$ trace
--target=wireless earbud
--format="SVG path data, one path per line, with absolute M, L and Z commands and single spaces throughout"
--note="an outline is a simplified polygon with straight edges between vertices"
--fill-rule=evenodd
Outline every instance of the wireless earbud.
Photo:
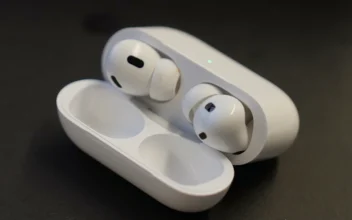
M 123 91 L 128 94 L 138 96 L 145 96 L 150 95 L 151 98 L 158 101 L 167 101 L 171 99 L 176 95 L 180 78 L 180 74 L 178 69 L 174 62 L 165 58 L 161 58 L 157 51 L 150 46 L 138 40 L 123 40 L 116 44 L 110 51 L 107 57 L 106 68 L 107 74 L 113 84 L 114 84 Z
M 222 152 L 233 153 L 244 151 L 246 149 L 248 142 L 248 136 L 247 127 L 245 121 L 245 110 L 241 102 L 237 99 L 228 95 L 215 95 L 203 101 L 199 106 L 195 112 L 193 122 L 194 129 L 198 137 L 206 144 Z
M 182 107 L 183 113 L 188 121 L 192 122 L 194 116 L 194 112 L 197 108 L 202 102 L 203 101 L 209 97 L 214 96 L 212 95 L 222 94 L 222 93 L 219 88 L 209 84 L 200 84 L 190 89 L 186 94 L 184 100 L 183 98 Z
M 244 151 L 248 144 L 250 132 L 251 132 L 246 123 L 246 111 L 244 106 L 239 100 L 232 96 L 223 94 L 217 87 L 209 84 L 202 84 L 193 88 L 187 93 L 183 102 L 183 111 L 185 115 L 192 123 L 197 136 L 205 144 L 220 151 L 230 153 L 235 153 Z

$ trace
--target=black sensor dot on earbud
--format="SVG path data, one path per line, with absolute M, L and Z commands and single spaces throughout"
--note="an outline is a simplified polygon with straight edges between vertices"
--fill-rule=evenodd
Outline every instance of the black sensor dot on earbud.
M 118 82 L 115 76 L 111 76 L 111 78 L 114 83 L 117 87 L 122 88 L 121 84 Z
M 203 140 L 207 138 L 207 137 L 206 133 L 203 132 L 198 135 L 201 140 Z
M 127 62 L 132 65 L 138 68 L 142 68 L 144 65 L 144 64 L 143 60 L 140 59 L 134 56 L 128 56 L 127 58 Z
M 216 107 L 213 103 L 209 102 L 211 103 L 206 104 L 205 108 L 208 112 L 212 112 Z

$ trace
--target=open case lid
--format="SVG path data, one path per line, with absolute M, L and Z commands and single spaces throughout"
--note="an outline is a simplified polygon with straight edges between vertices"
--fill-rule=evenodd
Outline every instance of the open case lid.
M 182 211 L 199 211 L 207 209 L 216 204 L 226 193 L 234 177 L 233 165 L 226 156 L 215 150 L 187 137 L 181 135 L 180 131 L 162 118 L 153 113 L 137 101 L 121 93 L 107 82 L 96 80 L 81 80 L 68 85 L 61 90 L 57 98 L 57 105 L 61 123 L 65 131 L 73 142 L 84 151 L 148 194 L 169 207 Z

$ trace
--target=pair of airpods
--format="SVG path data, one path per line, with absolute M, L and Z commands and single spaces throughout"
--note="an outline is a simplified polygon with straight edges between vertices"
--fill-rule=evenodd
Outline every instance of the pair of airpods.
M 241 102 L 236 98 L 223 92 L 220 88 L 210 84 L 201 84 L 194 87 L 187 92 L 183 100 L 182 105 L 183 113 L 188 121 L 192 123 L 196 134 L 203 143 L 217 150 L 228 153 L 238 153 L 244 151 L 247 147 L 251 133 L 251 122 L 250 115 Z M 106 63 L 106 70 L 111 82 L 115 85 L 122 91 L 130 95 L 137 96 L 148 96 L 152 99 L 161 102 L 165 102 L 172 99 L 176 96 L 180 82 L 181 75 L 177 66 L 172 60 L 166 58 L 162 58 L 157 51 L 150 46 L 140 41 L 134 40 L 123 40 L 115 45 L 109 52 Z

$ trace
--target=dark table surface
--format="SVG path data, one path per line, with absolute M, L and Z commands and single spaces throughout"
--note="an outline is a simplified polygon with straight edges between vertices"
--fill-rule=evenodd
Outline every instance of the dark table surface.
M 1 116 L 0 163 L 0 220 L 31 220 L 58 219 L 62 220 L 157 219 L 215 219 L 268 220 L 321 220 L 352 219 L 352 140 L 351 136 L 352 90 L 352 24 L 348 6 L 332 2 L 327 5 L 288 3 L 267 5 L 263 3 L 224 2 L 216 1 L 209 5 L 184 1 L 167 2 L 161 1 L 74 1 L 63 0 L 59 1 L 0 1 L 0 79 Z M 123 27 L 144 25 L 166 25 L 184 30 L 202 39 L 273 82 L 287 92 L 295 102 L 300 112 L 301 126 L 299 136 L 293 147 L 278 159 L 236 168 L 236 177 L 230 191 L 222 201 L 209 211 L 193 214 L 176 212 L 160 204 L 76 148 L 61 129 L 56 112 L 55 99 L 59 90 L 70 82 L 85 78 L 101 78 L 100 59 L 103 46 L 112 33 Z

